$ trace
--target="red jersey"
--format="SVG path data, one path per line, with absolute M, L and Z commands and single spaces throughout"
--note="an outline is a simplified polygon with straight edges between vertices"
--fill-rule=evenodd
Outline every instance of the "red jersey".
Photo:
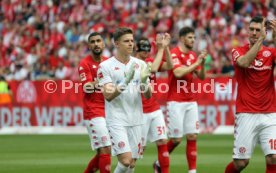
M 83 109 L 83 115 L 85 120 L 89 120 L 96 117 L 103 117 L 105 116 L 104 105 L 104 98 L 102 93 L 97 92 L 89 93 L 85 93 L 83 89 L 83 94 L 84 94 L 83 98 L 83 102 L 84 106 Z M 82 84 L 82 88 L 86 83 L 95 81 L 97 77 L 97 72 L 100 62 L 96 62 L 93 60 L 91 55 L 88 55 L 80 62 L 79 67 L 79 73 Z M 104 60 L 108 59 L 104 57 Z
M 173 69 L 169 71 L 169 84 L 168 101 L 186 102 L 195 101 L 195 96 L 193 92 L 191 90 L 191 85 L 193 82 L 193 72 L 185 75 L 184 76 L 180 78 L 176 78 L 174 75 L 173 70 L 174 70 L 179 67 L 185 66 L 189 66 L 193 64 L 197 61 L 197 56 L 194 51 L 190 51 L 187 53 L 182 52 L 179 48 L 180 47 L 177 47 L 173 49 L 172 48 L 171 53 L 173 64 Z M 201 66 L 199 66 L 196 70 L 200 70 Z
M 160 109 L 160 105 L 157 101 L 156 97 L 156 93 L 152 93 L 152 97 L 151 97 L 148 99 L 145 98 L 143 94 L 142 95 L 143 111 L 143 113 L 150 113 Z M 155 73 L 151 73 L 151 76 L 149 78 L 151 83 L 156 83 L 156 77 Z M 149 62 L 153 63 L 154 59 L 152 58 L 147 58 L 145 61 L 148 63 Z M 157 87 L 155 84 L 154 86 L 154 91 L 159 92 L 157 91 Z M 161 67 L 162 63 L 161 61 L 160 67 Z
M 274 79 L 273 72 L 275 64 L 274 61 L 276 57 L 276 49 L 270 48 L 263 46 L 261 50 L 258 53 L 255 59 L 248 68 L 244 68 L 240 67 L 236 64 L 237 59 L 246 54 L 249 50 L 249 43 L 247 45 L 233 49 L 232 52 L 232 58 L 235 70 L 235 76 L 238 83 L 238 90 L 236 104 L 236 113 L 267 113 L 276 112 L 276 104 L 274 83 Z

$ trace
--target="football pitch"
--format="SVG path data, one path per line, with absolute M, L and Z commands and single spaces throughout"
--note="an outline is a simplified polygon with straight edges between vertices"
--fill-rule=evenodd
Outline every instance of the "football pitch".
M 88 135 L 2 135 L 0 138 L 0 173 L 82 173 L 93 153 L 90 149 Z M 200 135 L 198 141 L 198 173 L 223 173 L 225 167 L 231 160 L 233 137 L 232 135 Z M 174 151 L 171 155 L 171 162 L 170 173 L 187 173 L 187 167 L 185 155 L 185 140 Z M 135 171 L 137 173 L 153 173 L 152 164 L 157 157 L 157 153 L 155 144 L 149 144 L 144 154 L 144 158 L 138 161 Z M 265 160 L 259 146 L 257 146 L 249 165 L 243 173 L 260 173 L 265 172 Z M 114 169 L 117 161 L 114 157 L 112 160 L 112 172 Z

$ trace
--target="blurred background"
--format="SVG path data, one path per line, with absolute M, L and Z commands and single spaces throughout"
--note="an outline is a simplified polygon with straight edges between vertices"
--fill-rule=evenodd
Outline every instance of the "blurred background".
M 0 74 L 5 76 L 6 80 L 24 80 L 63 79 L 78 80 L 77 67 L 79 62 L 88 52 L 86 44 L 87 36 L 92 32 L 96 31 L 102 33 L 105 39 L 106 47 L 103 54 L 108 57 L 114 53 L 114 48 L 112 42 L 112 33 L 116 27 L 123 26 L 131 27 L 135 33 L 135 39 L 144 36 L 153 41 L 157 32 L 169 32 L 173 38 L 171 46 L 177 45 L 177 38 L 179 29 L 185 26 L 190 26 L 196 28 L 196 41 L 194 49 L 197 52 L 203 49 L 207 49 L 209 53 L 206 63 L 206 67 L 211 77 L 215 77 L 222 74 L 231 74 L 232 68 L 227 67 L 232 65 L 229 63 L 232 48 L 248 42 L 246 38 L 248 24 L 252 16 L 259 14 L 266 16 L 269 20 L 275 18 L 276 0 L 252 0 L 248 1 L 238 0 L 142 0 L 134 1 L 130 0 L 2 0 L 0 8 Z M 272 34 L 269 30 L 265 45 L 272 45 Z

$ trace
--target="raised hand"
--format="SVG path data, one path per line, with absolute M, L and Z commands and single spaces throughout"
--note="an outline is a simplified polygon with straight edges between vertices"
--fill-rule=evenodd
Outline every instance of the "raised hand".
M 142 65 L 141 69 L 141 73 L 140 77 L 141 79 L 141 83 L 146 84 L 147 82 L 148 77 L 151 75 L 151 64 L 150 63 L 148 64 L 147 65 L 145 69 L 145 65 Z
M 135 64 L 137 63 L 132 63 L 128 72 L 125 73 L 125 82 L 124 82 L 127 86 L 133 78 L 135 73 Z
M 208 53 L 206 49 L 205 49 L 201 51 L 199 56 L 198 57 L 198 62 L 202 65 L 204 65 L 206 58 L 206 57 Z

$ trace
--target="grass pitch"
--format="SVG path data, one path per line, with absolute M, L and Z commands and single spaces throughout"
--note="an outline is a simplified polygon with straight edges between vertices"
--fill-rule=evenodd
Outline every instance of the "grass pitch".
M 90 150 L 88 135 L 2 135 L 0 138 L 0 173 L 82 173 L 91 157 L 95 154 Z M 231 160 L 233 141 L 232 135 L 200 135 L 198 141 L 198 173 L 223 173 L 225 167 Z M 185 140 L 183 143 L 178 146 L 170 156 L 171 162 L 170 173 L 187 173 L 187 165 L 185 155 Z M 153 161 L 157 159 L 157 152 L 155 144 L 148 144 L 143 159 L 138 161 L 136 166 L 135 173 L 153 173 L 152 165 Z M 262 152 L 258 145 L 248 167 L 242 173 L 260 173 L 265 172 L 265 160 Z M 117 162 L 116 158 L 112 158 L 112 171 L 113 171 Z

